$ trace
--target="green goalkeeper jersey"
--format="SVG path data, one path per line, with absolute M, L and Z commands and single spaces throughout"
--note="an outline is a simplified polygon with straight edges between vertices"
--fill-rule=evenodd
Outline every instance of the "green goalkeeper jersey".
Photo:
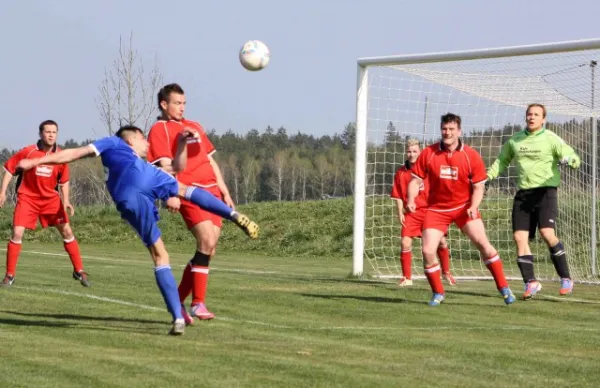
M 573 148 L 568 145 L 556 134 L 546 129 L 542 129 L 532 133 L 526 129 L 514 134 L 503 146 L 500 154 L 488 170 L 488 179 L 494 179 L 505 170 L 514 158 L 517 169 L 517 184 L 519 189 L 529 189 L 541 187 L 559 187 L 560 181 L 559 161 L 571 164 L 574 160 L 580 161 Z

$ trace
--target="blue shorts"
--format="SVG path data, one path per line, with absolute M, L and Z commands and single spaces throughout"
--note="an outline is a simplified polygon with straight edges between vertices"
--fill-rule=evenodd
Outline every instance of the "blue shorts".
M 161 170 L 153 168 L 150 173 L 140 177 L 136 177 L 134 182 L 130 182 L 127 187 L 115 200 L 117 209 L 120 213 L 122 218 L 126 220 L 138 234 L 143 242 L 148 247 L 153 246 L 162 235 L 157 223 L 160 218 L 158 210 L 155 204 L 155 200 L 164 200 L 178 195 L 178 184 L 175 178 Z
M 148 247 L 153 246 L 161 236 L 161 232 L 157 224 L 160 217 L 158 211 L 152 198 L 140 193 L 136 196 L 132 196 L 127 200 L 117 204 L 117 209 L 120 213 L 122 218 L 126 220 L 138 234 L 143 242 Z

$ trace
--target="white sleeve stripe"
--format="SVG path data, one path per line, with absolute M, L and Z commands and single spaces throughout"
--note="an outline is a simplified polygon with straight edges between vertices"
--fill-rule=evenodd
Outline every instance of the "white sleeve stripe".
M 94 152 L 96 156 L 100 156 L 100 152 L 99 151 L 94 144 L 89 144 L 89 148 L 90 146 Z
M 216 151 L 216 149 L 215 149 L 209 153 L 208 152 L 208 156 L 212 156 Z
M 8 169 L 5 168 L 7 167 L 3 167 L 4 171 L 10 175 L 13 176 L 13 172 L 12 174 Z
M 412 177 L 419 179 L 419 180 L 423 180 L 425 178 L 422 178 L 417 175 L 413 173 L 411 173 Z
M 171 161 L 172 159 L 168 157 L 162 157 L 158 158 L 152 161 L 149 161 L 149 163 L 154 165 L 155 164 L 158 162 L 159 162 L 163 160 L 169 160 Z

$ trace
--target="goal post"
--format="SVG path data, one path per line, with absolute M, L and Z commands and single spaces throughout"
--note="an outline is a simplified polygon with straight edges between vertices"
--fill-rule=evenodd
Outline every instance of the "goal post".
M 416 138 L 425 146 L 439 140 L 439 121 L 441 115 L 451 112 L 462 116 L 463 140 L 480 153 L 488 167 L 498 155 L 502 145 L 512 134 L 525 128 L 525 109 L 529 103 L 543 103 L 548 109 L 546 128 L 554 132 L 575 149 L 582 159 L 581 167 L 577 170 L 561 167 L 562 182 L 559 188 L 559 214 L 556 225 L 558 237 L 564 241 L 572 274 L 576 281 L 600 283 L 598 258 L 599 188 L 598 115 L 596 65 L 600 57 L 600 39 L 487 49 L 380 57 L 358 59 L 356 107 L 356 144 L 354 210 L 353 275 L 359 276 L 366 272 L 379 277 L 400 277 L 400 230 L 395 203 L 390 197 L 394 173 L 405 161 L 405 143 L 410 138 Z M 491 182 L 481 208 L 489 239 L 503 259 L 508 277 L 520 279 L 512 236 L 511 220 L 512 200 L 516 189 L 515 168 L 513 164 L 501 176 Z M 488 278 L 489 274 L 469 240 L 452 225 L 448 235 L 452 270 L 459 278 Z M 547 247 L 537 234 L 531 245 L 535 258 L 536 272 L 541 280 L 550 280 L 556 277 Z M 424 274 L 419 239 L 413 240 L 413 272 L 419 278 Z

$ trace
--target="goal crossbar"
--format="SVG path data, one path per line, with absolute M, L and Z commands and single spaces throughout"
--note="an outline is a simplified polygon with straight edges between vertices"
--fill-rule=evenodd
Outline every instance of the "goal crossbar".
M 424 53 L 418 54 L 396 55 L 358 58 L 357 62 L 360 67 L 375 66 L 390 66 L 417 63 L 444 62 L 477 59 L 510 57 L 528 55 L 549 54 L 559 52 L 567 52 L 594 49 L 600 49 L 600 38 L 577 40 L 549 43 L 525 45 L 500 47 L 496 48 L 453 51 Z

